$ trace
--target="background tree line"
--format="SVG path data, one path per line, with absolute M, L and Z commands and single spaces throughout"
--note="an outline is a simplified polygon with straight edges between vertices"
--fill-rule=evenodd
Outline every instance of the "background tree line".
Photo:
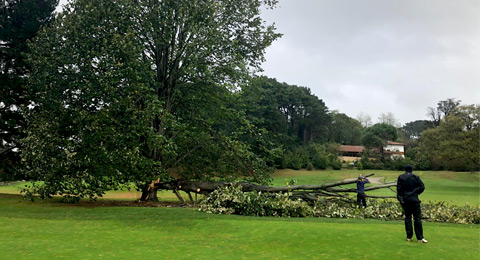
M 407 124 L 403 128 L 406 136 L 409 137 L 410 143 L 406 156 L 416 163 L 417 168 L 424 169 L 466 171 L 475 171 L 480 169 L 480 104 L 461 105 L 461 101 L 452 98 L 438 102 L 437 108 L 428 108 L 432 121 L 417 121 Z
M 401 127 L 392 113 L 383 113 L 378 119 L 378 123 L 372 124 L 367 114 L 362 116 L 365 126 L 358 120 L 337 111 L 329 111 L 324 102 L 312 94 L 308 88 L 278 82 L 274 79 L 259 77 L 242 92 L 246 103 L 247 113 L 251 120 L 269 132 L 269 139 L 277 147 L 283 147 L 284 155 L 276 160 L 276 167 L 298 169 L 303 168 L 314 169 L 324 169 L 330 166 L 338 170 L 342 165 L 338 158 L 338 145 L 362 145 L 366 147 L 363 157 L 355 166 L 360 168 L 393 169 L 402 170 L 406 163 L 410 163 L 423 170 L 479 170 L 480 164 L 479 105 L 461 105 L 461 101 L 452 98 L 438 102 L 437 107 L 427 109 L 430 120 L 419 120 L 406 123 Z M 388 141 L 397 141 L 406 144 L 405 159 L 387 157 L 383 151 Z M 343 167 L 348 166 L 344 162 Z
M 307 88 L 279 82 L 273 78 L 257 77 L 266 47 L 281 35 L 260 18 L 260 8 L 275 6 L 276 1 L 245 0 L 203 1 L 135 1 L 119 0 L 104 2 L 81 0 L 71 2 L 55 17 L 53 13 L 58 1 L 11 0 L 1 2 L 1 69 L 2 84 L 0 110 L 1 114 L 0 173 L 2 179 L 29 179 L 41 181 L 30 190 L 45 196 L 64 194 L 81 197 L 101 196 L 106 190 L 119 188 L 133 182 L 142 190 L 153 180 L 168 180 L 175 178 L 194 180 L 234 180 L 239 178 L 258 183 L 267 183 L 274 168 L 340 169 L 343 163 L 338 158 L 337 147 L 342 144 L 364 145 L 368 148 L 364 158 L 375 157 L 370 148 L 378 148 L 378 161 L 361 160 L 360 168 L 391 168 L 394 163 L 381 152 L 386 141 L 400 141 L 408 144 L 407 161 L 422 169 L 474 170 L 479 168 L 478 155 L 479 105 L 460 106 L 460 101 L 452 99 L 439 102 L 437 108 L 428 108 L 433 121 L 414 121 L 399 127 L 392 113 L 384 114 L 374 126 L 366 115 L 360 121 L 337 111 L 330 111 L 324 102 Z

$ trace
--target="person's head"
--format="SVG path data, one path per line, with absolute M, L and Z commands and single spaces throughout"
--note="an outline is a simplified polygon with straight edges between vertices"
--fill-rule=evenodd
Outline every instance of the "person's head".
M 409 164 L 405 166 L 405 171 L 408 172 L 412 172 L 413 170 L 413 169 L 412 165 Z
M 359 180 L 363 179 L 363 174 L 360 174 L 358 178 Z

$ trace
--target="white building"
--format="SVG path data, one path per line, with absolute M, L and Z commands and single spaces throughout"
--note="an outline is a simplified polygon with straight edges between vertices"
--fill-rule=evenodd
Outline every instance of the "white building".
M 405 149 L 404 151 L 405 144 L 396 142 L 388 141 L 387 145 L 388 146 L 384 147 L 384 152 L 390 154 L 392 158 L 400 156 L 399 157 L 405 158 Z

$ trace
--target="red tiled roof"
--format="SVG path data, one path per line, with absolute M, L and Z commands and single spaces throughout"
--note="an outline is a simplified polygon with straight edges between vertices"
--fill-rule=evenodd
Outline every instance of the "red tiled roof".
M 363 152 L 364 148 L 365 150 L 364 146 L 357 146 L 345 145 L 341 145 L 341 146 L 339 150 L 339 151 L 348 152 L 355 152 L 359 153 Z
M 405 146 L 405 144 L 403 143 L 389 141 L 387 143 L 390 145 L 400 145 Z

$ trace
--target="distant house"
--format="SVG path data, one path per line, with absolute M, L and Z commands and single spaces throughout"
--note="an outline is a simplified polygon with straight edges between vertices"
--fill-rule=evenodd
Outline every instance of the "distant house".
M 361 159 L 363 151 L 365 150 L 365 147 L 363 146 L 341 145 L 338 150 L 339 154 L 339 159 L 348 162 L 352 162 Z M 388 141 L 387 146 L 384 147 L 384 151 L 386 154 L 390 154 L 391 158 L 398 157 L 405 158 L 404 153 L 404 148 L 406 146 L 402 143 Z
M 343 161 L 350 162 L 352 162 L 361 159 L 363 151 L 365 150 L 364 146 L 363 146 L 342 145 L 341 145 L 339 149 L 338 148 L 339 155 L 339 159 Z
M 404 150 L 405 144 L 397 142 L 388 141 L 386 148 L 385 146 L 384 149 L 385 153 L 390 154 L 392 158 L 396 157 L 400 157 L 405 158 L 405 148 Z

